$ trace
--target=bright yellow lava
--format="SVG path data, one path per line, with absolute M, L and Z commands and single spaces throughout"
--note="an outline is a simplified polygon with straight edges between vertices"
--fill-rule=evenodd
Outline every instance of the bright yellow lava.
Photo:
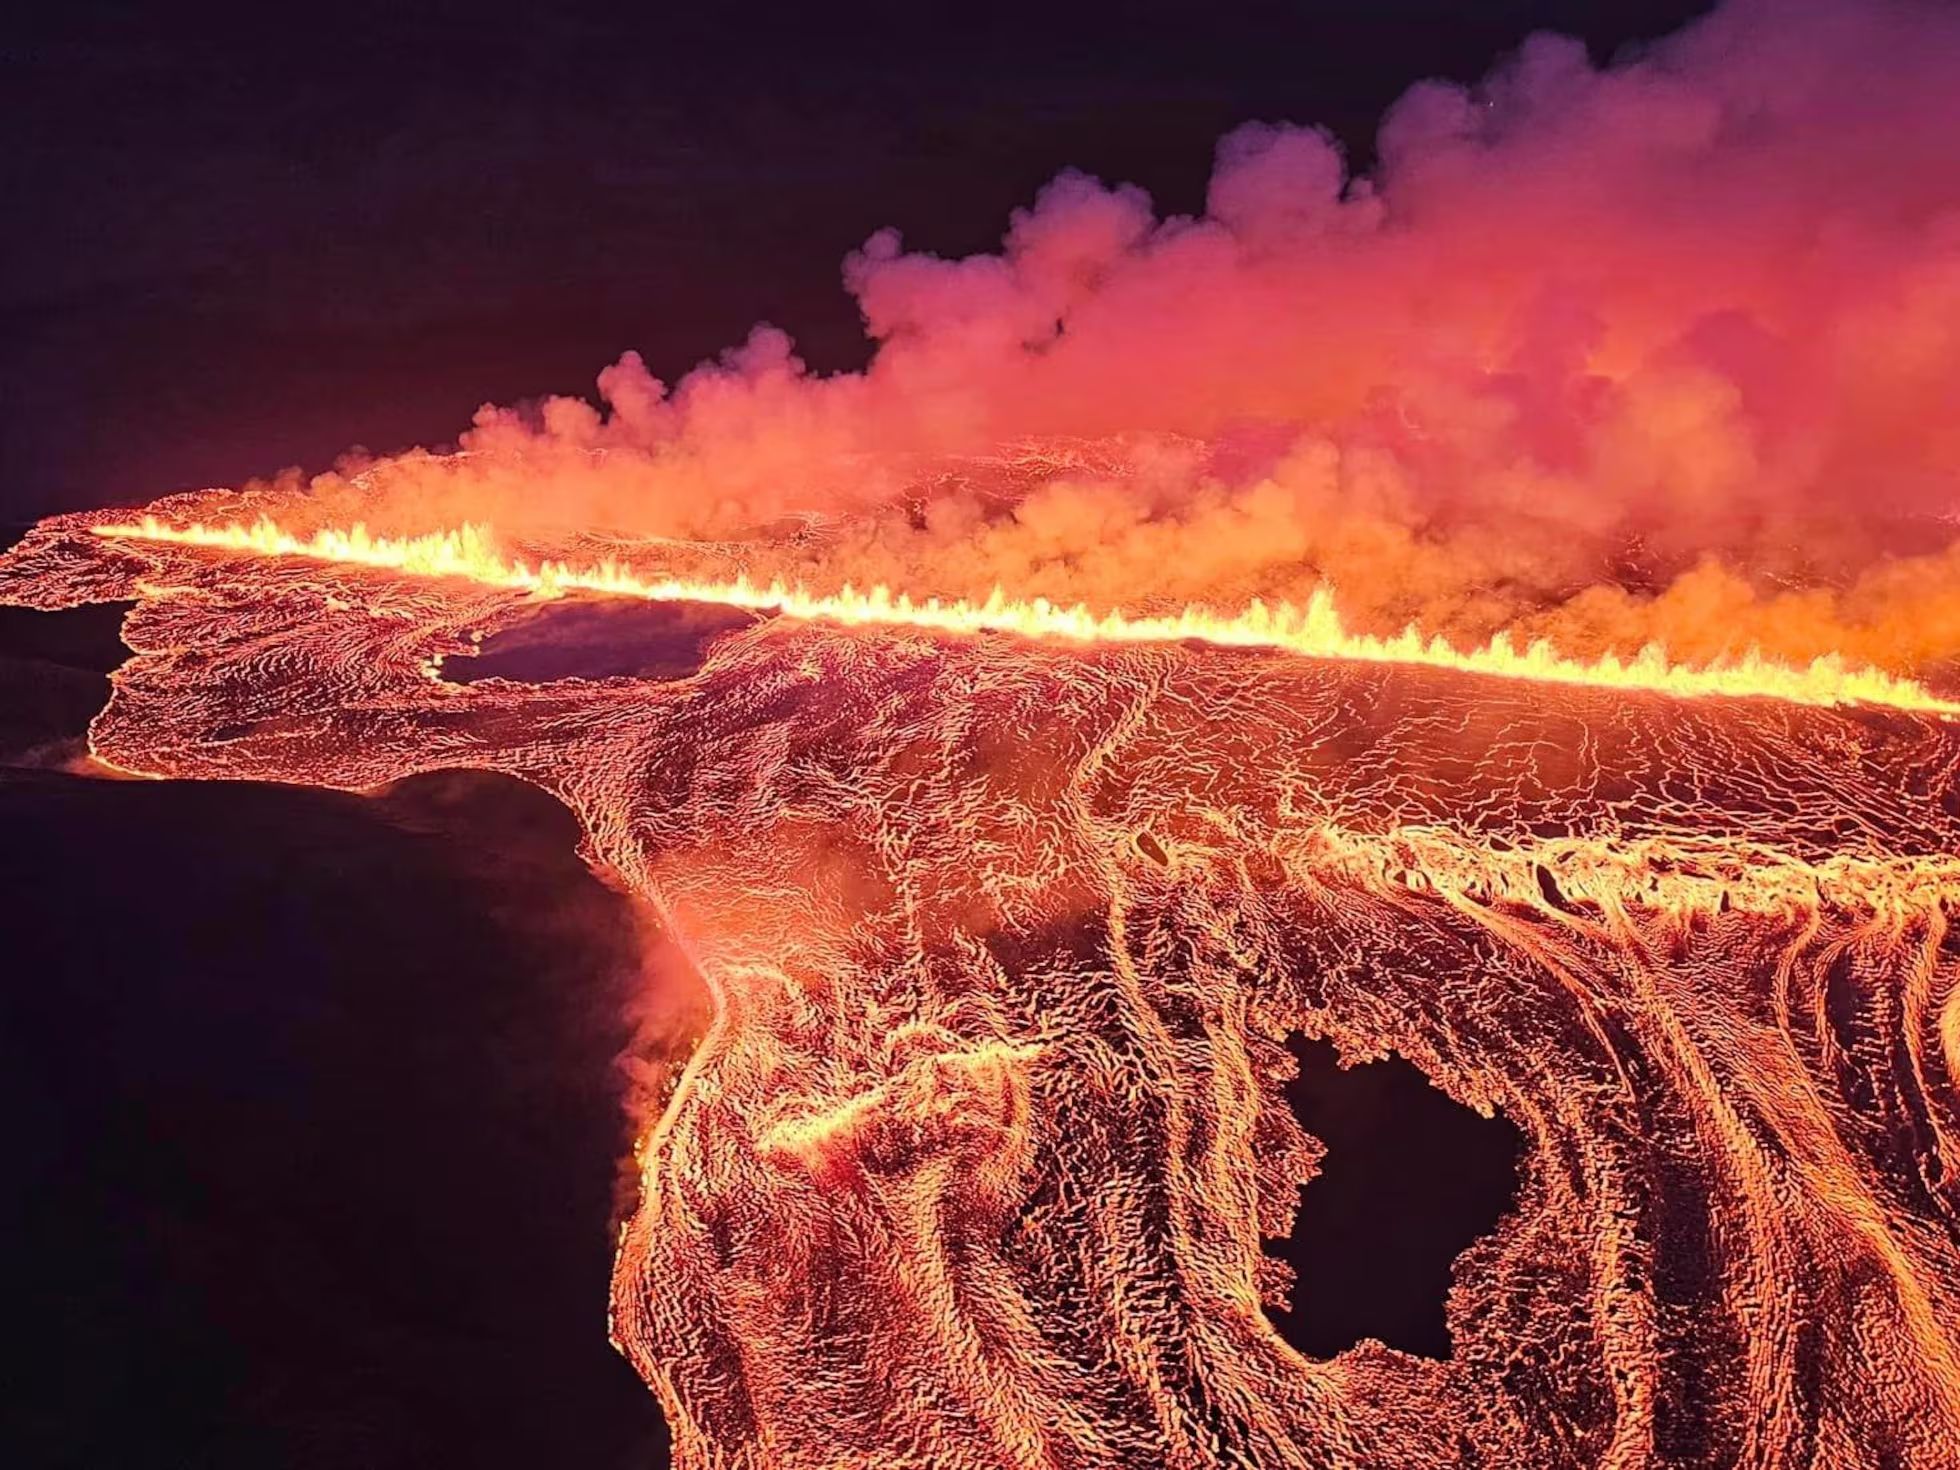
M 575 591 L 649 600 L 710 602 L 848 625 L 904 626 L 965 635 L 998 630 L 1048 640 L 1139 642 L 1201 641 L 1226 646 L 1275 649 L 1317 658 L 1415 665 L 1553 683 L 1658 692 L 1679 697 L 1756 696 L 1819 706 L 1867 704 L 1948 716 L 1960 715 L 1960 702 L 1941 698 L 1917 681 L 1827 655 L 1800 666 L 1763 657 L 1758 650 L 1698 667 L 1671 663 L 1663 647 L 1649 644 L 1628 660 L 1611 653 L 1590 662 L 1565 657 L 1544 640 L 1520 649 L 1502 632 L 1481 648 L 1465 651 L 1411 627 L 1389 639 L 1346 630 L 1327 590 L 1318 588 L 1306 604 L 1253 602 L 1234 614 L 1191 605 L 1173 616 L 1132 615 L 1009 598 L 997 589 L 986 601 L 915 599 L 882 586 L 820 594 L 786 584 L 646 578 L 611 560 L 582 568 L 550 560 L 535 567 L 497 552 L 490 531 L 477 525 L 410 538 L 375 537 L 362 525 L 299 537 L 269 521 L 177 527 L 147 515 L 139 522 L 95 526 L 101 536 L 360 565 L 428 577 L 458 577 L 489 585 L 549 593 Z

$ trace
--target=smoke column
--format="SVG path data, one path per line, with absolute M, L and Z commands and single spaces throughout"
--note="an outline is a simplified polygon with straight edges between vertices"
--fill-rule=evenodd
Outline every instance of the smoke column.
M 1102 606 L 1304 597 L 1330 583 L 1349 622 L 1379 633 L 1409 625 L 1476 643 L 1505 627 L 1583 657 L 1659 640 L 1684 660 L 1755 646 L 1792 661 L 1827 652 L 1906 671 L 1936 670 L 1960 645 L 1960 555 L 1951 545 L 1960 435 L 1950 409 L 1960 384 L 1960 16 L 1941 6 L 1796 2 L 1733 4 L 1688 30 L 1598 70 L 1573 40 L 1537 35 L 1474 87 L 1419 83 L 1385 116 L 1372 175 L 1354 175 L 1327 134 L 1294 124 L 1251 123 L 1220 140 L 1204 216 L 1158 218 L 1143 191 L 1065 171 L 1013 218 L 998 253 L 951 260 L 906 250 L 896 230 L 879 230 L 843 266 L 877 350 L 865 372 L 814 376 L 774 327 L 666 385 L 631 352 L 598 376 L 599 397 L 482 410 L 461 440 L 469 459 L 410 454 L 276 491 L 280 519 L 424 531 L 472 519 L 511 531 L 600 526 L 640 535 L 748 540 L 795 517 L 821 533 L 743 549 L 744 564 L 818 585 L 883 583 L 919 595 L 1039 595 Z

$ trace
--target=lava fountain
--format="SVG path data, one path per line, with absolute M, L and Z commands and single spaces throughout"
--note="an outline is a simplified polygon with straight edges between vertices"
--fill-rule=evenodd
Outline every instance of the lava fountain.
M 411 454 L 323 477 L 50 519 L 0 560 L 0 599 L 48 608 L 127 598 L 129 658 L 90 734 L 97 759 L 148 775 L 369 787 L 457 765 L 532 781 L 577 813 L 587 852 L 652 904 L 713 995 L 715 1020 L 637 1148 L 642 1194 L 618 1241 L 611 1335 L 661 1399 L 688 1470 L 1382 1466 L 1952 1466 L 1960 1428 L 1960 720 L 1960 550 L 1949 534 L 1960 461 L 1960 189 L 1946 154 L 1960 118 L 1960 31 L 1930 7 L 1740 4 L 1615 68 L 1541 37 L 1476 89 L 1418 87 L 1384 126 L 1378 178 L 1350 178 L 1321 134 L 1259 126 L 1225 140 L 1203 220 L 1156 220 L 1139 192 L 1066 175 L 1015 221 L 1001 255 L 943 262 L 876 235 L 846 268 L 880 350 L 863 374 L 809 375 L 771 331 L 668 389 L 629 356 L 600 379 L 608 414 L 573 399 L 482 413 L 458 455 Z M 1349 1060 L 1399 1053 L 1462 1105 L 1508 1116 L 1526 1140 L 1514 1209 L 1456 1261 L 1443 1362 L 1366 1343 L 1322 1361 L 1289 1348 L 1265 1308 L 1313 1312 L 1262 1243 L 1285 1234 L 1325 1152 L 1285 1105 L 1293 1032 L 1331 1039 Z M 489 638 L 565 595 L 716 602 L 752 611 L 681 678 L 445 679 Z

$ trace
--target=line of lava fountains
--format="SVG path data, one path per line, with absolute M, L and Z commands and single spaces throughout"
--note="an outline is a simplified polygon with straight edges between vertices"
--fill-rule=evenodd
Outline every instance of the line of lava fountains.
M 1610 652 L 1594 660 L 1571 659 L 1542 639 L 1520 649 L 1501 631 L 1482 647 L 1463 651 L 1412 626 L 1387 639 L 1346 629 L 1328 588 L 1319 586 L 1304 605 L 1255 601 L 1229 614 L 1192 604 L 1170 615 L 1137 615 L 1007 597 L 998 587 L 985 602 L 913 597 L 881 586 L 819 594 L 777 580 L 762 586 L 744 577 L 718 581 L 643 576 L 613 559 L 585 566 L 546 560 L 536 566 L 501 554 L 489 529 L 474 525 L 402 539 L 371 534 L 363 524 L 299 537 L 264 517 L 252 524 L 170 526 L 152 514 L 136 522 L 96 525 L 95 535 L 360 565 L 427 577 L 462 577 L 478 583 L 555 595 L 573 591 L 657 601 L 708 602 L 851 626 L 901 626 L 964 635 L 996 631 L 1049 640 L 1155 643 L 1196 640 L 1223 646 L 1273 649 L 1306 656 L 1433 667 L 1512 679 L 1658 692 L 1678 697 L 1762 696 L 1821 707 L 1868 704 L 1949 716 L 1960 714 L 1960 703 L 1940 697 L 1915 680 L 1825 654 L 1802 666 L 1765 658 L 1758 650 L 1699 666 L 1674 663 L 1661 645 L 1649 644 L 1627 659 Z

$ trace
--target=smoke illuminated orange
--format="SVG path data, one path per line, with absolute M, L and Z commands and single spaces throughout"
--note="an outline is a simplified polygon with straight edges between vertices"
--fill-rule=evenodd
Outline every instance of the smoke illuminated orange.
M 615 561 L 585 567 L 547 560 L 535 567 L 500 555 L 492 531 L 475 525 L 405 539 L 371 535 L 363 525 L 298 537 L 264 518 L 253 524 L 172 526 L 150 515 L 137 522 L 97 525 L 93 533 L 110 539 L 136 539 L 272 556 L 297 556 L 551 594 L 574 591 L 661 601 L 703 601 L 852 626 L 901 626 L 958 634 L 1000 631 L 1044 639 L 1148 643 L 1199 641 L 1223 646 L 1272 649 L 1313 657 L 1443 668 L 1488 676 L 1663 693 L 1679 697 L 1732 696 L 1767 697 L 1820 706 L 1864 703 L 1945 715 L 1960 714 L 1960 703 L 1939 697 L 1917 681 L 1827 655 L 1802 667 L 1776 662 L 1752 650 L 1730 660 L 1695 667 L 1670 662 L 1664 649 L 1650 644 L 1628 660 L 1609 654 L 1591 662 L 1566 658 L 1544 640 L 1520 650 L 1502 633 L 1482 648 L 1465 651 L 1411 627 L 1396 637 L 1380 638 L 1346 630 L 1329 591 L 1320 588 L 1306 605 L 1256 603 L 1230 614 L 1192 605 L 1171 616 L 1138 616 L 994 595 L 983 603 L 912 598 L 884 587 L 822 594 L 777 582 L 764 586 L 740 579 L 718 583 L 643 576 Z

